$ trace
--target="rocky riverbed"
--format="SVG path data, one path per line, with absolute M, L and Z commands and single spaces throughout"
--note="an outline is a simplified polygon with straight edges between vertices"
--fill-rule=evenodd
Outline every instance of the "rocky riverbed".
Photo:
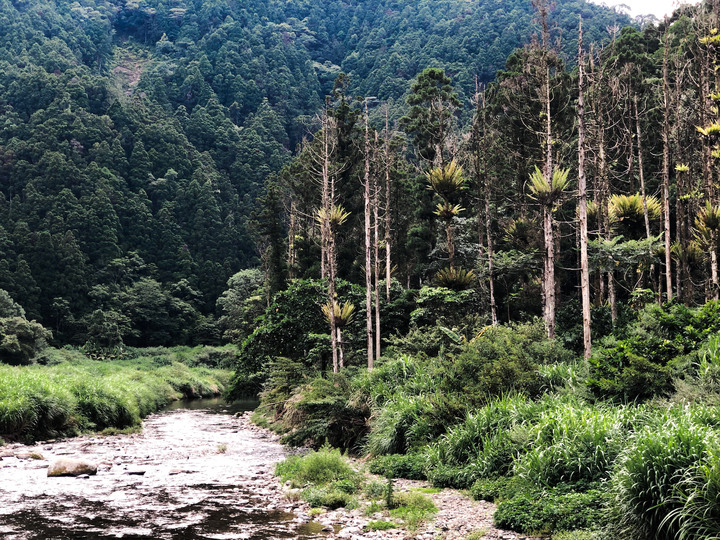
M 366 516 L 360 509 L 331 511 L 311 518 L 307 505 L 301 501 L 292 501 L 285 497 L 285 489 L 273 475 L 274 465 L 285 457 L 286 451 L 274 435 L 251 424 L 247 415 L 213 414 L 205 410 L 175 410 L 150 416 L 145 422 L 141 433 L 111 436 L 89 436 L 28 446 L 16 444 L 0 447 L 0 537 L 9 540 L 83 539 L 106 538 L 187 540 L 192 539 L 339 538 L 463 538 L 472 533 L 484 532 L 483 538 L 513 540 L 525 537 L 493 528 L 491 518 L 494 507 L 488 503 L 473 501 L 451 489 L 431 495 L 439 509 L 436 519 L 413 535 L 401 529 L 364 533 L 364 526 L 379 516 Z M 48 477 L 48 470 L 60 459 L 84 461 L 97 468 L 97 472 L 66 477 Z M 396 489 L 406 490 L 422 486 L 419 482 L 397 481 Z

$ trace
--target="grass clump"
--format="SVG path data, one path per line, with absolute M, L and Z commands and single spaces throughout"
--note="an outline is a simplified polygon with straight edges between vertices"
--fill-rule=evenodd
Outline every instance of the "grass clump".
M 412 532 L 417 531 L 420 526 L 434 517 L 438 510 L 430 497 L 416 491 L 402 493 L 398 493 L 393 497 L 394 508 L 390 511 L 390 515 L 395 518 L 402 520 L 405 526 Z
M 707 423 L 716 424 L 716 413 L 700 407 L 686 410 L 674 408 L 667 411 L 656 425 L 649 425 L 637 434 L 619 460 L 618 470 L 612 480 L 620 513 L 622 529 L 637 538 L 676 539 L 717 538 L 720 530 L 720 442 L 717 431 Z
M 334 450 L 328 447 L 324 447 L 319 450 L 302 456 L 292 456 L 276 466 L 276 474 L 284 481 L 289 481 L 292 488 L 303 488 L 300 496 L 313 507 L 337 508 L 342 507 L 348 508 L 358 505 L 355 496 L 362 486 L 362 477 L 352 469 L 339 450 Z
M 365 525 L 364 530 L 369 531 L 379 531 L 388 530 L 392 529 L 397 528 L 397 524 L 393 522 L 389 521 L 378 520 L 376 521 L 371 521 Z

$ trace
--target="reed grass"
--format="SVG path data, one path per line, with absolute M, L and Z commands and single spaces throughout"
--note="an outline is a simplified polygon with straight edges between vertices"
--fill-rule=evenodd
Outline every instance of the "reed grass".
M 146 357 L 101 362 L 89 359 L 75 353 L 56 351 L 49 365 L 12 366 L 0 365 L 0 433 L 7 439 L 34 440 L 53 437 L 70 436 L 86 431 L 97 431 L 109 428 L 125 428 L 138 425 L 144 417 L 176 399 L 217 395 L 223 391 L 232 373 L 227 371 L 196 367 L 192 368 L 178 362 L 158 367 L 157 363 Z

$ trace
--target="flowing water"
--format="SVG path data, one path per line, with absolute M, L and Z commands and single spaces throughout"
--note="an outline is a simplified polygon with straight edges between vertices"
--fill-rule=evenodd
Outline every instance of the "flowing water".
M 0 538 L 11 540 L 87 539 L 106 538 L 183 540 L 212 539 L 323 538 L 327 536 L 318 525 L 295 513 L 294 503 L 285 500 L 272 475 L 274 465 L 284 457 L 284 448 L 261 432 L 247 428 L 246 423 L 228 413 L 251 408 L 253 403 L 236 404 L 231 409 L 216 399 L 175 404 L 165 411 L 146 418 L 142 433 L 104 437 L 83 437 L 25 447 L 0 448 Z M 48 463 L 59 457 L 84 459 L 99 464 L 97 476 L 47 478 Z

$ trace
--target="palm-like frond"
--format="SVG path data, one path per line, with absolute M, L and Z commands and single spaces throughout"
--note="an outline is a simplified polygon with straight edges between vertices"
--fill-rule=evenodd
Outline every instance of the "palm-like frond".
M 435 277 L 435 283 L 439 286 L 454 290 L 463 290 L 469 288 L 475 280 L 476 276 L 473 270 L 466 270 L 462 268 L 454 267 L 449 267 L 439 270 Z
M 347 220 L 351 213 L 351 212 L 345 210 L 343 206 L 332 206 L 328 212 L 323 208 L 317 210 L 316 219 L 321 224 L 328 222 L 331 228 L 335 228 L 343 224 Z
M 716 122 L 705 127 L 700 126 L 696 126 L 696 130 L 704 136 L 708 137 L 714 135 L 720 134 L 720 123 Z
M 550 182 L 545 176 L 540 169 L 536 166 L 534 171 L 530 175 L 530 184 L 529 188 L 532 195 L 539 202 L 544 205 L 553 205 L 558 201 L 562 194 L 568 187 L 570 183 L 568 178 L 569 170 L 566 168 L 553 170 Z
M 519 218 L 512 221 L 505 229 L 503 240 L 518 250 L 526 247 L 532 243 L 536 234 L 537 227 L 534 221 L 522 218 Z
M 700 210 L 695 219 L 694 237 L 695 242 L 704 250 L 715 247 L 718 239 L 718 233 L 720 230 L 720 206 L 714 206 L 708 201 L 703 209 Z
M 445 202 L 437 204 L 434 214 L 438 216 L 443 220 L 450 221 L 454 217 L 461 213 L 466 209 L 458 205 L 449 204 L 446 200 Z
M 332 303 L 332 308 L 334 312 L 336 326 L 343 327 L 351 322 L 355 313 L 355 305 L 348 301 L 341 306 L 338 302 L 334 301 Z M 331 306 L 330 302 L 327 302 L 320 307 L 327 321 L 330 322 Z
M 609 207 L 610 220 L 613 222 L 620 222 L 624 221 L 639 222 L 644 219 L 643 199 L 638 193 L 631 195 L 611 195 Z M 657 198 L 651 196 L 645 198 L 649 219 L 653 221 L 659 219 L 661 212 L 661 205 Z
M 466 180 L 463 176 L 463 169 L 454 160 L 444 167 L 435 167 L 425 174 L 429 183 L 428 189 L 430 189 L 445 199 L 456 192 L 466 188 Z

